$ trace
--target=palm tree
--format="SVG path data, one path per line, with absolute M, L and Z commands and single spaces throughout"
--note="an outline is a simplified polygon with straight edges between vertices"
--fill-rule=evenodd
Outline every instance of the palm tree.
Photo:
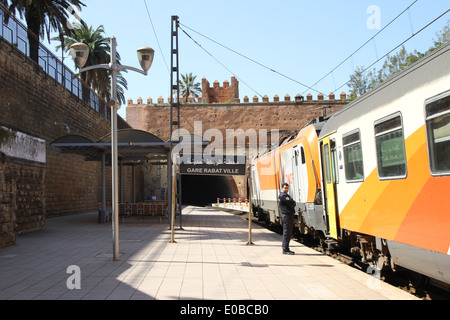
M 196 76 L 193 76 L 192 73 L 188 73 L 190 74 L 181 75 L 182 79 L 179 83 L 181 89 L 181 93 L 182 95 L 185 99 L 185 103 L 189 102 L 188 101 L 188 96 L 192 95 L 196 98 L 198 98 L 198 95 L 201 94 L 202 90 L 200 88 L 200 83 L 195 83 Z
M 105 31 L 103 25 L 101 25 L 95 29 L 91 26 L 86 26 L 88 25 L 82 20 L 79 28 L 73 29 L 70 35 L 64 35 L 62 39 L 62 44 L 56 47 L 57 50 L 62 49 L 67 52 L 74 43 L 83 42 L 89 46 L 89 55 L 85 67 L 92 66 L 92 65 L 105 64 L 110 62 L 110 39 L 104 36 Z M 99 68 L 80 73 L 80 77 L 88 86 L 97 91 L 100 96 L 106 100 L 109 101 L 111 94 L 110 72 L 106 69 L 101 69 Z M 125 104 L 124 88 L 127 89 L 127 81 L 119 71 L 117 77 L 118 97 L 121 103 Z M 117 52 L 117 59 L 120 64 L 120 56 Z M 56 37 L 51 40 L 61 40 L 60 38 Z
M 32 32 L 28 34 L 30 50 L 30 58 L 34 60 L 37 64 L 39 57 L 39 38 L 44 38 L 45 34 L 50 42 L 50 32 L 55 31 L 61 34 L 64 32 L 69 35 L 72 30 L 67 25 L 69 14 L 67 10 L 71 5 L 79 6 L 84 6 L 86 5 L 79 0 L 0 0 L 3 4 L 8 5 L 8 1 L 10 3 L 8 9 L 14 14 L 18 12 L 21 18 L 25 17 L 27 24 L 28 30 Z M 9 18 L 9 16 L 5 16 L 6 22 Z

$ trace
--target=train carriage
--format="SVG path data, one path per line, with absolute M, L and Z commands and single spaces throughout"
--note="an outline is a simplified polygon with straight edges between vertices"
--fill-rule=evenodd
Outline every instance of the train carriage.
M 257 213 L 260 219 L 279 224 L 281 219 L 276 202 L 280 192 L 280 186 L 286 182 L 291 186 L 289 193 L 297 203 L 296 228 L 303 228 L 307 227 L 325 232 L 326 225 L 323 215 L 320 194 L 321 185 L 320 176 L 320 167 L 318 144 L 318 133 L 323 124 L 319 119 L 315 119 L 312 123 L 304 127 L 293 137 L 287 140 L 280 146 L 253 160 L 251 164 L 252 188 L 252 199 L 253 211 Z
M 251 166 L 253 210 L 261 218 L 274 223 L 280 223 L 277 202 L 281 184 L 287 181 L 291 186 L 289 193 L 297 202 L 296 227 L 302 233 L 310 233 L 323 240 L 325 244 L 347 248 L 377 269 L 402 267 L 414 271 L 450 289 L 450 48 L 450 44 L 436 50 L 413 65 L 355 101 L 322 122 L 313 122 L 298 132 L 296 137 L 252 161 Z
M 358 250 L 365 260 L 382 268 L 388 266 L 401 266 L 450 285 L 450 60 L 450 44 L 437 50 L 367 94 L 358 99 L 330 117 L 320 133 L 319 142 L 323 188 L 324 211 L 329 218 L 329 236 Z

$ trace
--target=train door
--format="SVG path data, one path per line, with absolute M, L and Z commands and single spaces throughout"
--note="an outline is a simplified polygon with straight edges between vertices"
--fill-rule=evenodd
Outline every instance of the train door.
M 292 173 L 293 177 L 292 186 L 292 193 L 291 195 L 298 204 L 301 200 L 300 193 L 301 186 L 301 182 L 300 178 L 298 174 L 298 146 L 295 146 L 291 155 L 292 159 L 291 160 Z
M 294 153 L 291 148 L 281 152 L 281 166 L 280 164 L 281 172 L 280 188 L 282 183 L 288 183 L 290 187 L 289 192 L 290 195 L 294 200 L 299 201 L 295 191 L 297 187 L 296 182 L 294 178 L 294 168 L 293 163 L 295 163 L 294 157 Z
M 294 147 L 294 158 L 292 162 L 293 166 L 294 180 L 296 187 L 296 194 L 297 198 L 296 200 L 303 203 L 307 202 L 308 183 L 306 161 L 304 149 L 302 145 Z
M 338 237 L 338 224 L 337 217 L 336 188 L 336 173 L 335 150 L 335 145 L 334 140 L 331 140 L 330 137 L 326 137 L 321 143 L 322 158 L 323 168 L 323 184 L 325 188 L 324 192 L 325 200 L 325 207 L 327 218 L 329 232 L 329 236 L 335 239 L 339 238 Z
M 300 163 L 299 169 L 299 173 L 301 184 L 301 188 L 300 192 L 301 196 L 301 201 L 303 202 L 307 202 L 309 186 L 308 185 L 309 180 L 308 179 L 308 171 L 307 167 L 305 151 L 304 150 L 303 145 L 300 146 L 299 155 L 299 165 Z
M 252 164 L 250 168 L 251 172 L 250 171 L 251 177 L 251 186 L 249 185 L 250 190 L 252 199 L 252 205 L 255 207 L 260 206 L 260 199 L 259 178 L 256 164 Z

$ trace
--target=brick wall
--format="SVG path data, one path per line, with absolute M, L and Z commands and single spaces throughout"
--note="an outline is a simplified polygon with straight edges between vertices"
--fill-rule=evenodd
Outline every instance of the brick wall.
M 273 129 L 294 131 L 300 128 L 309 121 L 321 115 L 323 106 L 331 106 L 325 111 L 330 114 L 339 110 L 346 105 L 346 101 L 340 100 L 315 100 L 311 101 L 291 102 L 266 102 L 227 104 L 190 104 L 180 106 L 180 127 L 185 129 L 194 134 L 194 121 L 201 121 L 203 132 L 211 128 L 219 129 L 225 138 L 225 129 L 253 129 L 257 130 L 264 129 L 269 131 Z M 129 100 L 126 111 L 127 122 L 134 128 L 144 130 L 159 136 L 163 141 L 168 141 L 170 134 L 170 107 L 166 105 L 142 104 L 134 104 Z
M 199 99 L 199 102 L 208 103 L 216 103 L 239 102 L 239 82 L 233 74 L 231 80 L 231 85 L 226 79 L 221 87 L 218 81 L 214 81 L 212 88 L 209 82 L 204 76 L 202 82 L 202 95 Z
M 110 132 L 110 121 L 63 87 L 26 56 L 0 37 L 0 125 L 13 130 L 22 132 L 33 137 L 45 140 L 46 148 L 46 163 L 24 162 L 20 160 L 3 156 L 3 164 L 0 164 L 0 187 L 1 195 L 0 229 L 2 233 L 0 246 L 14 241 L 15 233 L 44 228 L 46 217 L 97 210 L 97 204 L 101 199 L 101 175 L 99 162 L 87 162 L 80 156 L 61 153 L 59 149 L 50 146 L 51 142 L 65 134 L 63 126 L 55 126 L 55 122 L 66 123 L 70 128 L 70 133 L 85 136 L 95 141 Z M 123 167 L 123 185 L 130 190 L 131 168 Z M 110 167 L 106 167 L 107 202 L 111 200 L 111 180 Z M 119 128 L 130 127 L 121 117 L 118 124 Z M 124 189 L 124 199 L 130 201 L 130 191 Z M 138 190 L 137 194 L 143 193 Z
M 198 123 L 202 124 L 200 129 L 202 134 L 209 129 L 219 129 L 222 135 L 223 142 L 226 143 L 226 129 L 235 129 L 235 134 L 239 128 L 245 133 L 248 129 L 254 129 L 258 134 L 260 130 L 267 130 L 294 131 L 300 129 L 309 121 L 322 115 L 322 107 L 327 106 L 326 111 L 328 115 L 337 111 L 347 104 L 345 92 L 339 96 L 340 99 L 336 100 L 334 94 L 330 94 L 327 101 L 322 94 L 317 96 L 317 100 L 313 100 L 312 94 L 308 94 L 304 100 L 297 96 L 293 102 L 288 95 L 281 102 L 276 95 L 273 102 L 269 102 L 266 96 L 261 103 L 256 96 L 253 103 L 248 103 L 248 98 L 244 97 L 244 103 L 213 103 L 209 104 L 203 103 L 198 104 L 192 103 L 180 106 L 180 128 L 185 129 L 192 134 L 196 134 L 195 129 L 199 129 Z M 147 99 L 147 104 L 143 104 L 142 98 L 138 99 L 135 105 L 132 99 L 128 100 L 126 112 L 127 122 L 134 128 L 150 132 L 158 136 L 164 141 L 168 141 L 170 137 L 170 108 L 160 97 L 157 104 L 151 104 L 152 98 Z M 234 176 L 232 186 L 237 186 L 238 190 L 234 192 L 235 196 L 245 198 L 247 194 L 246 184 L 241 177 Z M 270 136 L 263 135 L 258 138 L 266 138 L 263 144 L 272 142 Z M 256 156 L 259 150 L 253 149 L 251 156 Z M 167 173 L 164 170 L 163 175 Z
M 241 129 L 245 131 L 249 129 L 281 130 L 294 131 L 300 129 L 309 121 L 322 115 L 324 106 L 328 115 L 339 110 L 348 103 L 346 93 L 342 92 L 338 97 L 333 93 L 329 94 L 326 101 L 323 94 L 319 93 L 315 101 L 310 92 L 304 97 L 298 94 L 292 99 L 287 93 L 281 101 L 279 95 L 274 95 L 272 103 L 266 94 L 260 102 L 256 95 L 251 101 L 246 95 L 241 103 L 239 97 L 239 82 L 233 74 L 230 82 L 226 79 L 221 87 L 219 81 L 214 81 L 212 88 L 206 78 L 202 77 L 202 93 L 198 98 L 199 104 L 191 96 L 187 104 L 181 98 L 180 115 L 180 128 L 185 129 L 194 135 L 194 122 L 198 121 L 202 123 L 203 132 L 209 129 L 219 129 L 225 138 L 226 129 Z M 146 105 L 140 96 L 134 105 L 132 98 L 127 100 L 126 116 L 128 123 L 134 128 L 150 132 L 158 136 L 164 141 L 168 141 L 170 137 L 170 102 L 173 97 L 169 97 L 166 105 L 161 95 L 153 105 L 153 99 L 149 96 Z
M 44 184 L 45 166 L 34 163 L 9 158 L 2 154 L 0 156 L 0 222 L 0 247 L 13 244 L 15 241 L 15 235 L 28 231 L 41 230 L 45 225 L 44 210 L 45 212 L 44 189 Z

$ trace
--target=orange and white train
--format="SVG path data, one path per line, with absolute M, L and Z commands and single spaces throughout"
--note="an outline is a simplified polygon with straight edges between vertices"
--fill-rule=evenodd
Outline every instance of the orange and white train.
M 281 183 L 287 182 L 291 185 L 290 192 L 297 202 L 297 213 L 296 226 L 301 233 L 311 233 L 320 238 L 326 243 L 349 248 L 368 263 L 379 269 L 404 267 L 450 287 L 450 45 L 446 45 L 428 55 L 410 67 L 350 104 L 324 121 L 310 124 L 302 129 L 296 137 L 254 160 L 251 165 L 252 181 L 252 195 L 254 210 L 260 217 L 276 224 L 280 220 L 276 202 Z

